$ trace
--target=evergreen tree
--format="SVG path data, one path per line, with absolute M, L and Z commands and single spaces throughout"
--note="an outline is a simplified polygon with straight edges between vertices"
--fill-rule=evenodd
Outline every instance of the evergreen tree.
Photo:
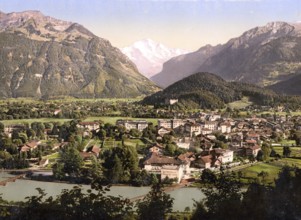
M 166 214 L 171 212 L 172 210 L 173 203 L 173 199 L 167 194 L 163 191 L 162 186 L 161 184 L 155 184 L 154 186 L 153 184 L 151 191 L 146 195 L 142 201 L 138 202 L 137 207 L 138 219 L 141 220 L 164 220 Z

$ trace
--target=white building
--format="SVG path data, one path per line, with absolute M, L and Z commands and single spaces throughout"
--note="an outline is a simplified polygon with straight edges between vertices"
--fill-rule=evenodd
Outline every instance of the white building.
M 217 129 L 217 122 L 213 121 L 206 121 L 204 124 L 204 128 L 207 129 L 211 130 L 212 131 L 218 130 Z
M 221 133 L 225 134 L 223 133 L 231 133 L 231 124 L 229 123 L 221 123 L 219 127 L 219 131 L 220 129 Z
M 126 129 L 127 130 L 136 129 L 140 131 L 143 131 L 146 127 L 147 129 L 148 124 L 146 120 L 134 120 L 136 121 L 130 120 L 117 120 L 116 123 L 116 125 L 120 125 L 125 127 Z
M 181 180 L 182 179 L 184 174 L 183 170 L 183 166 L 182 165 L 178 166 L 174 165 L 166 165 L 162 167 L 161 172 L 161 180 L 164 180 L 166 178 L 172 179 L 176 179 L 178 184 Z

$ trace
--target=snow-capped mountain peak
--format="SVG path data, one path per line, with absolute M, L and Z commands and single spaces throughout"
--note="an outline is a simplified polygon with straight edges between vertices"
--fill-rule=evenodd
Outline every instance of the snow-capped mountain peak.
M 151 39 L 143 39 L 145 40 L 138 41 L 134 43 L 130 46 L 121 49 L 123 53 L 129 57 L 136 65 L 139 71 L 147 77 L 149 78 L 162 70 L 163 63 L 172 58 L 173 57 L 183 54 L 187 53 L 190 51 L 179 49 L 174 48 L 170 48 L 160 43 L 156 42 Z

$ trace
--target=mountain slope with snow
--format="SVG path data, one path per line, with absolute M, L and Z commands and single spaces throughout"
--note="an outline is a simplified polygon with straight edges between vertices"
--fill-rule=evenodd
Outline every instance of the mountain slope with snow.
M 149 78 L 158 73 L 162 70 L 163 63 L 172 58 L 173 57 L 181 55 L 189 52 L 189 51 L 181 49 L 170 48 L 160 43 L 158 43 L 150 39 L 146 39 L 144 40 L 138 41 L 128 47 L 122 48 L 121 51 L 130 58 L 131 61 L 135 63 L 139 71 L 144 75 Z

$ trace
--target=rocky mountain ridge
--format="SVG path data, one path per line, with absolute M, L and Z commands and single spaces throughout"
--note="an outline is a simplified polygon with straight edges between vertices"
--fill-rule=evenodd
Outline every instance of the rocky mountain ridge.
M 192 74 L 196 72 L 212 72 L 217 74 L 227 80 L 234 81 L 238 81 L 252 83 L 262 86 L 270 85 L 286 79 L 297 73 L 301 68 L 301 56 L 299 52 L 300 47 L 301 27 L 300 23 L 291 24 L 284 22 L 272 22 L 262 27 L 257 27 L 245 32 L 239 37 L 231 39 L 225 44 L 212 47 L 212 51 L 217 51 L 204 58 L 195 56 L 195 52 L 186 55 L 186 59 L 181 59 L 181 57 L 177 57 L 165 63 L 162 71 L 158 74 L 151 78 L 156 83 L 161 86 L 166 87 L 172 83 Z M 177 66 L 190 66 L 189 71 L 184 71 Z
M 92 98 L 105 97 L 135 97 L 150 94 L 159 89 L 145 77 L 140 74 L 134 64 L 117 48 L 112 46 L 110 42 L 95 35 L 80 24 L 62 21 L 46 16 L 39 12 L 35 11 L 28 11 L 19 13 L 0 14 L 0 46 L 2 49 L 0 52 L 0 84 L 1 82 L 0 95 L 1 98 L 15 97 L 36 97 L 69 96 Z

